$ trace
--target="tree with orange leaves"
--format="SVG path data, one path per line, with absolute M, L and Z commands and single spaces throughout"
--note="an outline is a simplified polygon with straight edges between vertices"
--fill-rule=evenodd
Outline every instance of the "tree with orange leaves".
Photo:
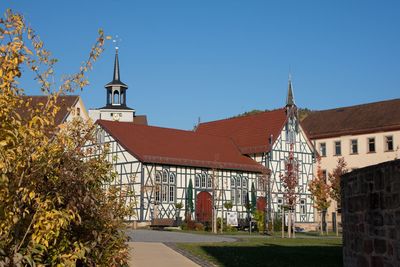
M 330 196 L 336 203 L 336 207 L 337 211 L 340 207 L 341 199 L 341 188 L 340 186 L 341 176 L 349 171 L 347 169 L 347 164 L 344 159 L 343 157 L 338 159 L 338 162 L 336 167 L 329 173 L 328 177 L 330 184 Z M 338 227 L 336 224 L 336 235 L 338 235 Z M 336 223 L 337 225 L 337 221 L 336 219 Z
M 318 211 L 320 214 L 320 223 L 321 235 L 322 233 L 322 216 L 323 212 L 327 210 L 331 204 L 331 200 L 329 199 L 330 193 L 330 186 L 327 184 L 326 177 L 324 177 L 321 167 L 321 160 L 318 156 L 317 161 L 317 174 L 314 178 L 309 184 L 309 190 L 313 196 L 314 198 L 314 206 Z

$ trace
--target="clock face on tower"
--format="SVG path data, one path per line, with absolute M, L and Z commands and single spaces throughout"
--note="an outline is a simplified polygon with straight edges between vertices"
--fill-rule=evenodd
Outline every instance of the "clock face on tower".
M 119 121 L 120 117 L 120 114 L 118 113 L 114 113 L 113 116 L 112 115 L 114 121 Z

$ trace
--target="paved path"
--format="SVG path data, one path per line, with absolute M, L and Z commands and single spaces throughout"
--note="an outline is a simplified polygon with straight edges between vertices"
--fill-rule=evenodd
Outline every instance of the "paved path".
M 167 267 L 176 267 L 213 266 L 203 260 L 185 253 L 176 248 L 173 244 L 175 243 L 204 242 L 234 242 L 238 239 L 232 237 L 228 237 L 209 235 L 192 234 L 167 231 L 145 230 L 138 229 L 140 230 L 129 230 L 127 233 L 132 242 L 129 242 L 130 250 L 133 254 L 129 262 L 129 266 L 152 267 L 160 266 Z
M 172 249 L 161 243 L 149 242 L 130 242 L 129 244 L 131 253 L 133 250 L 133 257 L 131 257 L 129 262 L 129 266 L 140 267 L 155 267 L 159 266 L 168 267 L 196 267 L 200 266 Z
M 203 235 L 197 234 L 183 233 L 168 231 L 144 230 L 130 230 L 128 233 L 132 242 L 150 242 L 173 243 L 188 243 L 211 242 L 234 242 L 238 239 L 231 237 L 220 236 L 210 235 Z

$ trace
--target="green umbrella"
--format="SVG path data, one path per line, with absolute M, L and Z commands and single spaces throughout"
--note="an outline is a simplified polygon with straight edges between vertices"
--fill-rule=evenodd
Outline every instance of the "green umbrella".
M 253 214 L 256 210 L 256 194 L 255 189 L 254 182 L 252 182 L 251 193 L 251 211 Z
M 187 195 L 186 199 L 187 203 L 186 208 L 187 206 L 187 211 L 191 213 L 189 214 L 193 213 L 194 209 L 193 200 L 193 190 L 192 179 L 190 179 L 187 191 Z

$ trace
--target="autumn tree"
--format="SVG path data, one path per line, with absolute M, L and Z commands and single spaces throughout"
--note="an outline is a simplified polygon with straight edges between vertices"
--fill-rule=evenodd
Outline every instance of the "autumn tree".
M 321 167 L 321 160 L 318 156 L 317 161 L 317 174 L 312 181 L 310 181 L 309 185 L 308 185 L 310 193 L 313 195 L 314 199 L 314 206 L 318 211 L 320 215 L 320 227 L 321 235 L 323 230 L 322 223 L 322 217 L 323 215 L 329 207 L 331 203 L 331 201 L 329 198 L 330 191 L 330 187 L 327 183 L 326 178 L 323 174 Z
M 96 42 L 92 48 L 88 58 L 76 74 L 65 77 L 57 88 L 53 81 L 54 66 L 55 62 L 39 37 L 26 23 L 23 16 L 7 10 L 4 18 L 0 19 L 0 266 L 119 266 L 126 265 L 128 252 L 125 235 L 121 228 L 123 217 L 127 215 L 127 209 L 121 195 L 125 193 L 110 186 L 106 192 L 102 187 L 116 177 L 111 171 L 111 166 L 106 159 L 106 148 L 93 147 L 98 153 L 93 157 L 93 151 L 84 148 L 87 143 L 94 142 L 93 137 L 94 126 L 77 119 L 60 129 L 55 123 L 55 117 L 60 108 L 57 104 L 57 100 L 60 95 L 80 89 L 89 83 L 84 76 L 102 51 L 105 38 L 101 30 Z M 33 72 L 43 93 L 47 98 L 47 102 L 37 106 L 32 105 L 23 98 L 24 90 L 19 86 L 18 79 L 27 71 Z M 28 118 L 21 118 L 19 110 L 28 110 Z
M 289 238 L 292 237 L 292 225 L 294 229 L 294 222 L 292 219 L 292 211 L 295 215 L 295 209 L 297 197 L 296 189 L 298 185 L 298 167 L 296 162 L 294 159 L 293 153 L 291 152 L 288 159 L 285 163 L 285 173 L 281 176 L 282 184 L 285 190 L 284 193 L 285 205 L 288 209 L 288 232 Z M 284 218 L 281 219 L 284 220 Z
M 328 174 L 328 178 L 330 183 L 330 195 L 332 199 L 336 202 L 336 206 L 337 210 L 340 208 L 341 198 L 341 189 L 340 184 L 341 176 L 349 171 L 347 169 L 347 164 L 344 159 L 343 157 L 338 159 L 338 162 L 336 167 Z M 336 233 L 338 236 L 338 230 L 337 219 L 336 222 Z

